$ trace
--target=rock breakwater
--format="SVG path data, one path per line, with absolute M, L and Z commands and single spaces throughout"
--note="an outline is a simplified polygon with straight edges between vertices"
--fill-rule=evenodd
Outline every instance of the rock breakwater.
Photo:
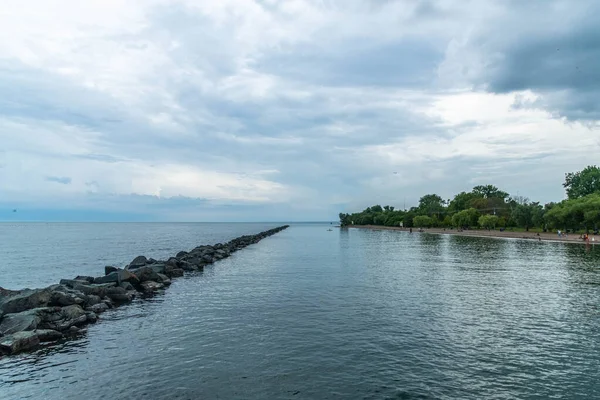
M 84 332 L 86 325 L 97 321 L 100 314 L 108 310 L 130 302 L 135 298 L 142 298 L 163 290 L 171 284 L 171 280 L 182 276 L 186 273 L 203 270 L 205 265 L 211 264 L 228 257 L 233 253 L 287 228 L 288 224 L 258 234 L 241 236 L 226 243 L 199 246 L 190 251 L 181 251 L 167 260 L 156 260 L 140 255 L 124 268 L 106 266 L 102 277 L 78 276 L 72 279 L 61 279 L 59 283 L 42 289 L 25 289 L 14 291 L 0 288 L 0 356 L 13 354 L 34 349 L 46 342 L 55 342 Z

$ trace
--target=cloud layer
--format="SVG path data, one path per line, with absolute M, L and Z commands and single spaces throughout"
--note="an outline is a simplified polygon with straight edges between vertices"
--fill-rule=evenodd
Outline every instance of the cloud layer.
M 436 192 L 445 198 L 480 183 L 493 183 L 510 192 L 545 201 L 561 199 L 563 174 L 596 162 L 600 149 L 600 29 L 593 19 L 600 11 L 597 1 L 386 1 L 152 0 L 141 1 L 91 0 L 79 5 L 67 0 L 45 1 L 33 8 L 20 1 L 7 0 L 0 22 L 0 124 L 0 206 L 8 210 L 16 207 L 39 218 L 43 210 L 60 210 L 60 215 L 120 215 L 123 219 L 176 220 L 333 220 L 339 211 L 357 209 L 372 203 L 413 204 L 421 194 Z

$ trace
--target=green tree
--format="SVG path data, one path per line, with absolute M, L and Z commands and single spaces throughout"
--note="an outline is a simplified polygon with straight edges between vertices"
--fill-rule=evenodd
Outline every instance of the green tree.
M 383 208 L 379 205 L 375 205 L 375 206 L 370 207 L 370 211 L 376 213 L 383 212 Z
M 463 191 L 455 196 L 449 203 L 448 210 L 450 213 L 454 213 L 465 210 L 473 206 L 472 205 L 471 202 L 478 197 L 470 192 L 468 193 Z
M 568 199 L 575 199 L 583 197 L 590 194 L 600 192 L 600 168 L 594 165 L 595 166 L 589 166 L 578 172 L 565 174 L 565 181 L 563 185 L 567 192 Z
M 479 212 L 475 208 L 471 208 L 466 210 L 461 211 L 453 215 L 452 220 L 453 224 L 457 227 L 461 227 L 466 228 L 478 225 Z
M 451 227 L 453 225 L 452 221 L 452 217 L 448 215 L 446 215 L 443 220 L 442 222 L 442 226 L 447 227 Z
M 509 196 L 508 193 L 500 190 L 496 186 L 490 185 L 478 185 L 473 188 L 472 192 L 476 197 L 489 198 L 496 198 L 505 199 Z
M 432 218 L 428 216 L 424 215 L 418 215 L 413 218 L 413 225 L 420 228 L 423 227 L 427 228 L 431 226 L 433 222 Z
M 442 213 L 444 210 L 444 206 L 445 202 L 439 195 L 435 194 L 428 194 L 420 198 L 419 203 L 418 209 L 420 214 L 431 215 Z
M 488 229 L 495 229 L 498 223 L 498 217 L 494 215 L 483 215 L 478 218 L 478 222 L 481 227 Z
M 515 221 L 518 226 L 523 227 L 528 231 L 533 225 L 533 219 L 535 206 L 532 204 L 525 203 L 523 204 L 518 204 L 513 208 L 511 217 Z

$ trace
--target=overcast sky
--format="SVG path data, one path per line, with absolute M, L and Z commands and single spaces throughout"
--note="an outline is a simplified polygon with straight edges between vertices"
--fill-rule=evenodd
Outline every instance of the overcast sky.
M 600 163 L 600 2 L 595 0 L 466 1 L 320 0 L 3 0 L 0 21 L 0 219 L 219 221 L 336 220 L 339 211 L 356 211 L 372 204 L 414 205 L 422 194 L 437 193 L 446 199 L 477 184 L 493 184 L 508 192 L 544 202 L 564 199 L 564 173 Z

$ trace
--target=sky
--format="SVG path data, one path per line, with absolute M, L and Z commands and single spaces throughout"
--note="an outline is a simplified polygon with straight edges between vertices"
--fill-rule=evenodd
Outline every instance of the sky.
M 415 206 L 420 196 L 433 192 L 447 198 L 480 184 L 492 184 L 509 193 L 544 202 L 564 199 L 564 174 L 599 163 L 600 142 L 600 2 L 593 0 L 460 0 L 218 0 L 4 0 L 0 16 L 0 220 L 129 221 L 334 221 L 339 212 L 354 212 L 374 204 Z

